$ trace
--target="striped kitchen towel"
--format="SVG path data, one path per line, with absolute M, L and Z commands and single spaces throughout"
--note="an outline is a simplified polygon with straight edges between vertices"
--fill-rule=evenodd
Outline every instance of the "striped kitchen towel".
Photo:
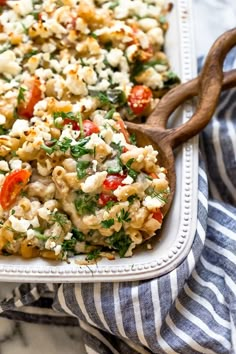
M 143 353 L 223 354 L 236 353 L 236 88 L 223 93 L 214 118 L 201 135 L 201 150 L 199 171 L 198 202 L 198 215 L 197 228 L 192 249 L 184 261 L 176 269 L 160 278 L 137 282 L 82 284 L 23 284 L 14 290 L 12 295 L 0 303 L 0 316 L 26 321 L 80 326 L 82 330 L 85 347 L 88 354 L 130 354 Z M 226 69 L 236 67 L 236 49 L 228 55 Z

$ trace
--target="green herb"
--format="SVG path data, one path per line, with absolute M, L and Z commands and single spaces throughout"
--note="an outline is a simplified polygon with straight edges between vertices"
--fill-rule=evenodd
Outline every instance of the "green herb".
M 110 210 L 114 205 L 118 203 L 118 202 L 111 200 L 112 201 L 108 201 L 105 207 L 106 210 Z
M 19 116 L 17 112 L 17 110 L 18 109 L 14 108 L 13 113 L 13 117 L 16 121 L 19 117 Z
M 73 236 L 72 237 L 70 240 L 65 240 L 63 241 L 61 247 L 62 245 L 62 249 L 65 253 L 65 251 L 70 252 L 75 252 L 75 247 L 77 242 L 83 242 L 85 239 L 85 235 L 76 228 L 74 226 L 71 231 Z
M 64 137 L 62 141 L 57 141 L 57 145 L 60 151 L 64 152 L 64 153 L 70 148 L 72 140 L 66 137 Z
M 9 131 L 1 126 L 0 127 L 0 135 L 6 135 L 8 132 Z
M 122 153 L 123 147 L 122 147 L 120 142 L 118 143 L 111 142 L 113 143 L 110 144 L 113 149 L 116 150 L 117 150 L 118 155 L 120 155 Z
M 82 116 L 79 112 L 78 114 L 78 120 L 80 128 L 80 136 L 83 137 L 84 137 L 84 133 L 83 122 Z
M 4 171 L 0 170 L 0 175 L 4 175 L 8 172 L 6 171 Z
M 124 210 L 125 209 L 121 209 L 120 213 L 118 214 L 120 215 L 117 215 L 118 220 L 121 224 L 123 222 L 127 222 L 131 221 L 131 219 L 129 215 L 129 212 Z
M 159 19 L 159 21 L 161 24 L 165 24 L 167 21 L 166 17 L 164 15 L 160 15 L 158 21 Z
M 180 79 L 179 78 L 174 72 L 170 71 L 169 70 L 166 74 L 166 78 L 164 78 L 164 88 L 168 88 L 172 87 L 172 86 L 180 83 Z
M 76 239 L 73 238 L 69 240 L 64 240 L 61 245 L 62 247 L 62 251 L 67 252 L 65 251 L 69 252 L 73 252 L 74 253 L 75 246 L 77 242 Z
M 71 231 L 73 235 L 72 237 L 76 239 L 77 241 L 82 242 L 85 240 L 85 235 L 81 232 L 75 227 L 74 228 L 73 226 Z
M 130 195 L 127 199 L 130 205 L 132 205 L 133 204 L 135 199 L 139 199 L 138 195 L 136 194 L 132 194 L 134 195 Z
M 48 236 L 46 236 L 40 232 L 36 229 L 32 229 L 35 231 L 35 237 L 40 240 L 45 241 L 49 240 L 48 239 Z
M 106 92 L 102 92 L 94 91 L 90 90 L 90 95 L 98 98 L 101 104 L 104 105 L 112 107 L 113 105 L 118 104 L 121 106 L 125 104 L 126 102 L 126 96 L 124 92 L 124 91 L 117 89 L 110 89 L 105 93 Z
M 25 54 L 23 58 L 24 60 L 27 59 L 28 59 L 35 55 L 39 53 L 39 51 L 37 50 L 31 50 L 31 51 Z
M 112 119 L 115 112 L 116 111 L 115 108 L 112 108 L 112 109 L 108 111 L 104 117 L 104 119 Z
M 109 228 L 114 225 L 114 219 L 107 219 L 109 220 L 105 220 L 101 222 L 101 225 L 102 227 L 107 229 L 108 228 Z
M 28 29 L 22 22 L 21 24 L 22 26 L 25 34 L 28 35 Z
M 46 150 L 46 153 L 50 155 L 56 151 L 57 149 L 57 144 L 58 140 L 56 139 L 52 139 L 51 141 L 47 141 L 44 145 L 41 145 L 41 147 L 45 152 Z
M 0 54 L 1 54 L 11 48 L 11 46 L 8 42 L 7 44 L 3 45 L 1 49 L 0 50 Z
M 114 9 L 118 6 L 119 6 L 119 1 L 116 1 L 112 2 L 112 3 L 109 7 L 109 9 L 113 10 Z
M 119 157 L 117 157 L 114 159 L 106 162 L 107 172 L 111 174 L 116 173 L 118 173 L 122 171 L 122 167 L 121 162 Z
M 11 215 L 14 215 L 15 214 L 15 210 L 13 208 L 11 211 Z
M 19 104 L 23 101 L 24 103 L 25 99 L 24 93 L 27 91 L 25 88 L 21 87 L 20 86 L 17 98 L 17 103 Z
M 87 66 L 87 65 L 84 60 L 84 59 L 80 57 L 79 59 L 80 61 L 82 66 Z
M 11 154 L 13 157 L 17 157 L 18 156 L 15 150 L 11 150 Z
M 167 190 L 160 192 L 154 191 L 156 190 L 152 187 L 150 187 L 145 191 L 147 195 L 151 196 L 153 198 L 157 198 L 161 201 L 165 203 L 167 203 L 168 199 L 167 200 L 166 195 L 168 195 L 168 190 Z
M 39 15 L 41 11 L 37 10 L 35 10 L 29 13 L 30 16 L 31 14 L 34 18 L 34 19 L 38 21 L 39 19 Z
M 80 179 L 84 178 L 87 174 L 87 168 L 90 166 L 91 162 L 89 161 L 85 161 L 81 160 L 83 161 L 78 161 L 77 164 L 76 168 L 77 172 L 77 177 Z
M 131 79 L 134 80 L 136 79 L 134 78 L 151 67 L 155 67 L 157 65 L 167 65 L 167 62 L 164 60 L 153 60 L 145 63 L 141 62 L 136 62 L 132 69 L 131 75 Z
M 88 253 L 86 257 L 86 260 L 90 261 L 95 260 L 97 260 L 99 258 L 101 250 L 99 249 L 94 249 L 94 250 Z
M 51 221 L 57 223 L 61 226 L 63 226 L 68 223 L 68 218 L 66 214 L 63 214 L 57 211 L 51 214 Z
M 132 133 L 130 136 L 130 143 L 133 145 L 137 145 L 136 137 L 135 133 Z
M 1 79 L 9 83 L 11 82 L 11 79 L 9 79 L 3 74 L 0 75 L 0 79 Z
M 77 143 L 79 144 L 73 145 L 71 147 L 71 154 L 74 158 L 78 158 L 81 157 L 86 154 L 91 154 L 93 153 L 93 149 L 91 149 L 85 148 L 86 143 L 89 141 L 89 137 L 82 139 Z
M 75 207 L 79 215 L 94 214 L 97 206 L 98 195 L 93 195 L 85 193 L 81 191 L 78 191 L 77 194 L 77 198 L 76 198 L 74 203 L 75 205 Z
M 20 191 L 20 196 L 23 197 L 27 197 L 27 192 L 23 190 Z
M 129 176 L 133 178 L 135 180 L 136 180 L 138 173 L 138 172 L 131 168 L 132 163 L 136 160 L 133 158 L 132 158 L 125 164 L 127 165 L 124 165 L 126 168 Z
M 118 232 L 113 233 L 113 235 L 107 238 L 107 240 L 111 247 L 117 250 L 118 250 L 120 257 L 124 257 L 124 256 L 127 251 L 129 247 L 132 242 L 128 235 L 126 235 L 124 230 L 123 228 Z
M 98 39 L 98 36 L 93 32 L 91 32 L 90 35 L 92 37 L 95 39 Z

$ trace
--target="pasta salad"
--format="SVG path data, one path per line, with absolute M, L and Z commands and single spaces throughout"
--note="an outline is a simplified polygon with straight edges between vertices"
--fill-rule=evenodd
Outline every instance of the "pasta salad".
M 149 114 L 160 95 L 179 80 L 170 70 L 168 62 L 163 50 L 163 35 L 167 27 L 165 16 L 168 10 L 162 0 L 124 0 L 117 1 L 95 0 L 0 0 L 0 223 L 0 254 L 18 254 L 25 258 L 40 256 L 51 259 L 66 259 L 72 255 L 85 253 L 87 262 L 102 256 L 114 258 L 113 251 L 119 252 L 120 257 L 131 256 L 134 248 L 154 235 L 161 226 L 163 217 L 161 209 L 167 202 L 169 191 L 166 169 L 158 165 L 158 153 L 152 146 L 136 147 L 134 135 L 130 137 L 122 118 L 132 119 Z

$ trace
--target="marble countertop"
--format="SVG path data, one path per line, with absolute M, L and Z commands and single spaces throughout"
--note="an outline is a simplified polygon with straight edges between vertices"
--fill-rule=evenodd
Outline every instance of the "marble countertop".
M 44 353 L 57 354 L 62 354 L 66 353 L 73 354 L 84 354 L 85 350 L 82 343 L 80 331 L 78 327 L 58 327 L 50 325 L 44 325 L 15 322 L 4 318 L 0 318 L 0 354 L 10 354 L 14 353 L 21 354 L 40 354 Z M 235 27 L 236 23 L 236 1 L 228 0 L 193 0 L 194 18 L 196 45 L 196 52 L 198 57 L 206 53 L 217 36 L 229 29 Z M 1 283 L 0 298 L 3 299 L 6 294 L 15 287 L 16 284 Z

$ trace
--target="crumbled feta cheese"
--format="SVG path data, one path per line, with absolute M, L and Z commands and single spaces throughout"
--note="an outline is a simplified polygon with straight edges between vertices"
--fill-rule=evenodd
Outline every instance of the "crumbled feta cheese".
M 9 161 L 10 167 L 12 170 L 20 170 L 22 167 L 22 161 L 18 159 L 13 159 Z
M 84 183 L 81 183 L 81 188 L 84 193 L 93 193 L 97 191 L 102 185 L 106 178 L 107 174 L 106 170 L 102 172 L 97 172 L 93 175 L 88 177 L 87 178 Z
M 20 73 L 21 69 L 20 65 L 17 62 L 16 57 L 14 52 L 10 50 L 6 50 L 6 51 L 0 54 L 0 73 L 5 74 L 7 74 L 16 75 Z
M 16 231 L 21 233 L 25 233 L 29 227 L 30 225 L 30 220 L 27 220 L 23 218 L 17 219 L 14 215 L 10 215 L 9 220 L 11 223 L 11 227 Z
M 0 125 L 2 125 L 6 123 L 6 117 L 4 115 L 0 114 Z
M 129 185 L 133 183 L 134 181 L 132 177 L 128 175 L 122 182 L 122 184 Z
M 165 203 L 156 197 L 154 198 L 150 197 L 152 196 L 149 196 L 145 197 L 145 198 L 143 202 L 143 206 L 144 206 L 149 210 L 153 210 L 157 208 L 161 208 Z
M 29 229 L 29 231 L 28 229 L 26 233 L 27 235 L 27 240 L 32 240 L 35 236 L 36 233 L 35 232 L 33 229 Z
M 62 247 L 61 245 L 56 245 L 54 249 L 55 255 L 59 255 L 61 251 Z
M 12 129 L 10 133 L 10 136 L 17 137 L 23 135 L 24 133 L 25 132 L 29 130 L 29 121 L 28 121 L 24 119 L 17 119 L 14 123 L 12 127 Z
M 113 49 L 111 49 L 109 53 L 107 55 L 107 60 L 112 67 L 116 67 L 118 66 L 123 55 L 123 54 L 122 50 L 115 48 Z
M 70 240 L 72 237 L 74 235 L 70 232 L 69 232 L 65 235 L 64 240 Z
M 0 160 L 0 170 L 6 172 L 8 172 L 10 170 L 8 164 L 8 162 L 3 160 Z

